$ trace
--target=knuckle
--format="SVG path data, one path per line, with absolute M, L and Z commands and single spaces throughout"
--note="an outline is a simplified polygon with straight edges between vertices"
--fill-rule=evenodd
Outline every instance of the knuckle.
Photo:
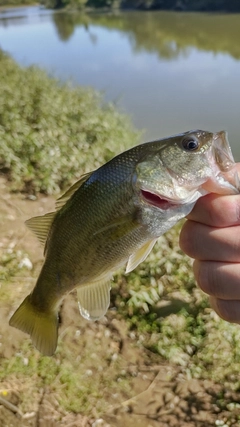
M 223 226 L 234 225 L 240 224 L 240 196 L 229 196 L 223 198 L 221 209 L 219 209 L 219 213 L 221 220 L 222 218 Z
M 240 196 L 216 196 L 209 205 L 208 208 L 209 223 L 213 226 L 218 227 L 225 227 L 240 223 Z

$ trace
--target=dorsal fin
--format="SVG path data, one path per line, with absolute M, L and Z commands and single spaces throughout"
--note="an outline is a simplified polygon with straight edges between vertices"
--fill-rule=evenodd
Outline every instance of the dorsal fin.
M 92 173 L 92 172 L 82 175 L 80 179 L 69 188 L 61 197 L 57 199 L 56 204 L 56 211 L 48 213 L 44 215 L 34 217 L 30 219 L 25 222 L 29 229 L 34 232 L 34 233 L 38 238 L 41 244 L 45 245 L 49 231 L 56 213 L 60 210 L 71 197 L 75 192 L 88 178 Z
M 46 240 L 51 226 L 54 218 L 56 214 L 56 212 L 51 212 L 41 216 L 37 216 L 30 219 L 25 222 L 29 229 L 34 232 L 34 233 L 38 238 L 41 244 L 45 245 Z
M 90 176 L 93 172 L 94 171 L 90 172 L 89 172 L 81 176 L 79 180 L 72 185 L 67 191 L 56 200 L 56 205 L 55 203 L 56 210 L 60 210 L 66 203 L 71 197 L 81 186 Z

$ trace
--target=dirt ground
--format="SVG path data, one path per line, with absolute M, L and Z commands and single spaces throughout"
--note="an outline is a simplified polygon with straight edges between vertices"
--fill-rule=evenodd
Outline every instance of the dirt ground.
M 0 427 L 55 427 L 59 426 L 72 427 L 177 427 L 240 426 L 240 394 L 227 389 L 223 385 L 206 380 L 198 380 L 190 378 L 183 368 L 169 365 L 159 356 L 152 354 L 141 346 L 129 332 L 123 319 L 119 318 L 114 310 L 110 310 L 102 322 L 88 323 L 80 318 L 73 294 L 64 300 L 61 312 L 62 323 L 60 327 L 61 346 L 68 349 L 74 361 L 81 353 L 80 363 L 85 374 L 96 378 L 96 382 L 104 382 L 101 397 L 105 403 L 100 418 L 94 407 L 90 416 L 82 411 L 66 411 L 59 402 L 59 390 L 48 387 L 37 389 L 35 378 L 18 375 L 6 377 L 0 384 Z M 42 197 L 37 200 L 28 200 L 22 195 L 10 194 L 7 183 L 1 177 L 0 182 L 0 256 L 6 247 L 14 247 L 29 254 L 32 265 L 39 269 L 42 261 L 42 250 L 36 239 L 25 227 L 24 220 L 32 216 L 46 212 L 54 207 L 54 199 Z M 8 318 L 34 284 L 35 279 L 30 276 L 27 290 L 20 278 L 18 282 L 13 284 L 10 298 L 3 298 L 0 302 L 0 365 L 7 360 L 11 363 L 21 344 L 27 339 L 26 335 L 8 326 Z M 104 374 L 113 380 L 108 388 L 104 381 Z M 123 376 L 127 384 L 118 390 L 118 384 Z M 85 356 L 94 353 L 96 359 Z M 77 338 L 80 329 L 81 341 Z M 100 368 L 103 372 L 99 376 Z

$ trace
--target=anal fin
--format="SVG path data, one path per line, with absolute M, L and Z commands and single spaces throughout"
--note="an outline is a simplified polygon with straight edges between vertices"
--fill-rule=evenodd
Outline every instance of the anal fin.
M 77 290 L 78 301 L 80 313 L 85 319 L 90 320 L 98 320 L 104 316 L 109 306 L 110 302 L 110 292 L 111 286 L 109 277 L 106 279 L 80 286 Z

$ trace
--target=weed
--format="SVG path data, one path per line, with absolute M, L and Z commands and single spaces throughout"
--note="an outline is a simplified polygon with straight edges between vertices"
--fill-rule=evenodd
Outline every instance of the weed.
M 0 50 L 0 90 L 1 94 L 0 105 L 0 170 L 7 175 L 11 182 L 13 190 L 33 193 L 42 192 L 50 194 L 59 192 L 68 186 L 82 174 L 95 169 L 118 153 L 137 143 L 137 133 L 133 130 L 129 120 L 125 115 L 119 113 L 113 104 L 104 104 L 100 94 L 90 89 L 74 88 L 69 84 L 63 84 L 59 81 L 50 77 L 43 71 L 34 67 L 22 68 Z

